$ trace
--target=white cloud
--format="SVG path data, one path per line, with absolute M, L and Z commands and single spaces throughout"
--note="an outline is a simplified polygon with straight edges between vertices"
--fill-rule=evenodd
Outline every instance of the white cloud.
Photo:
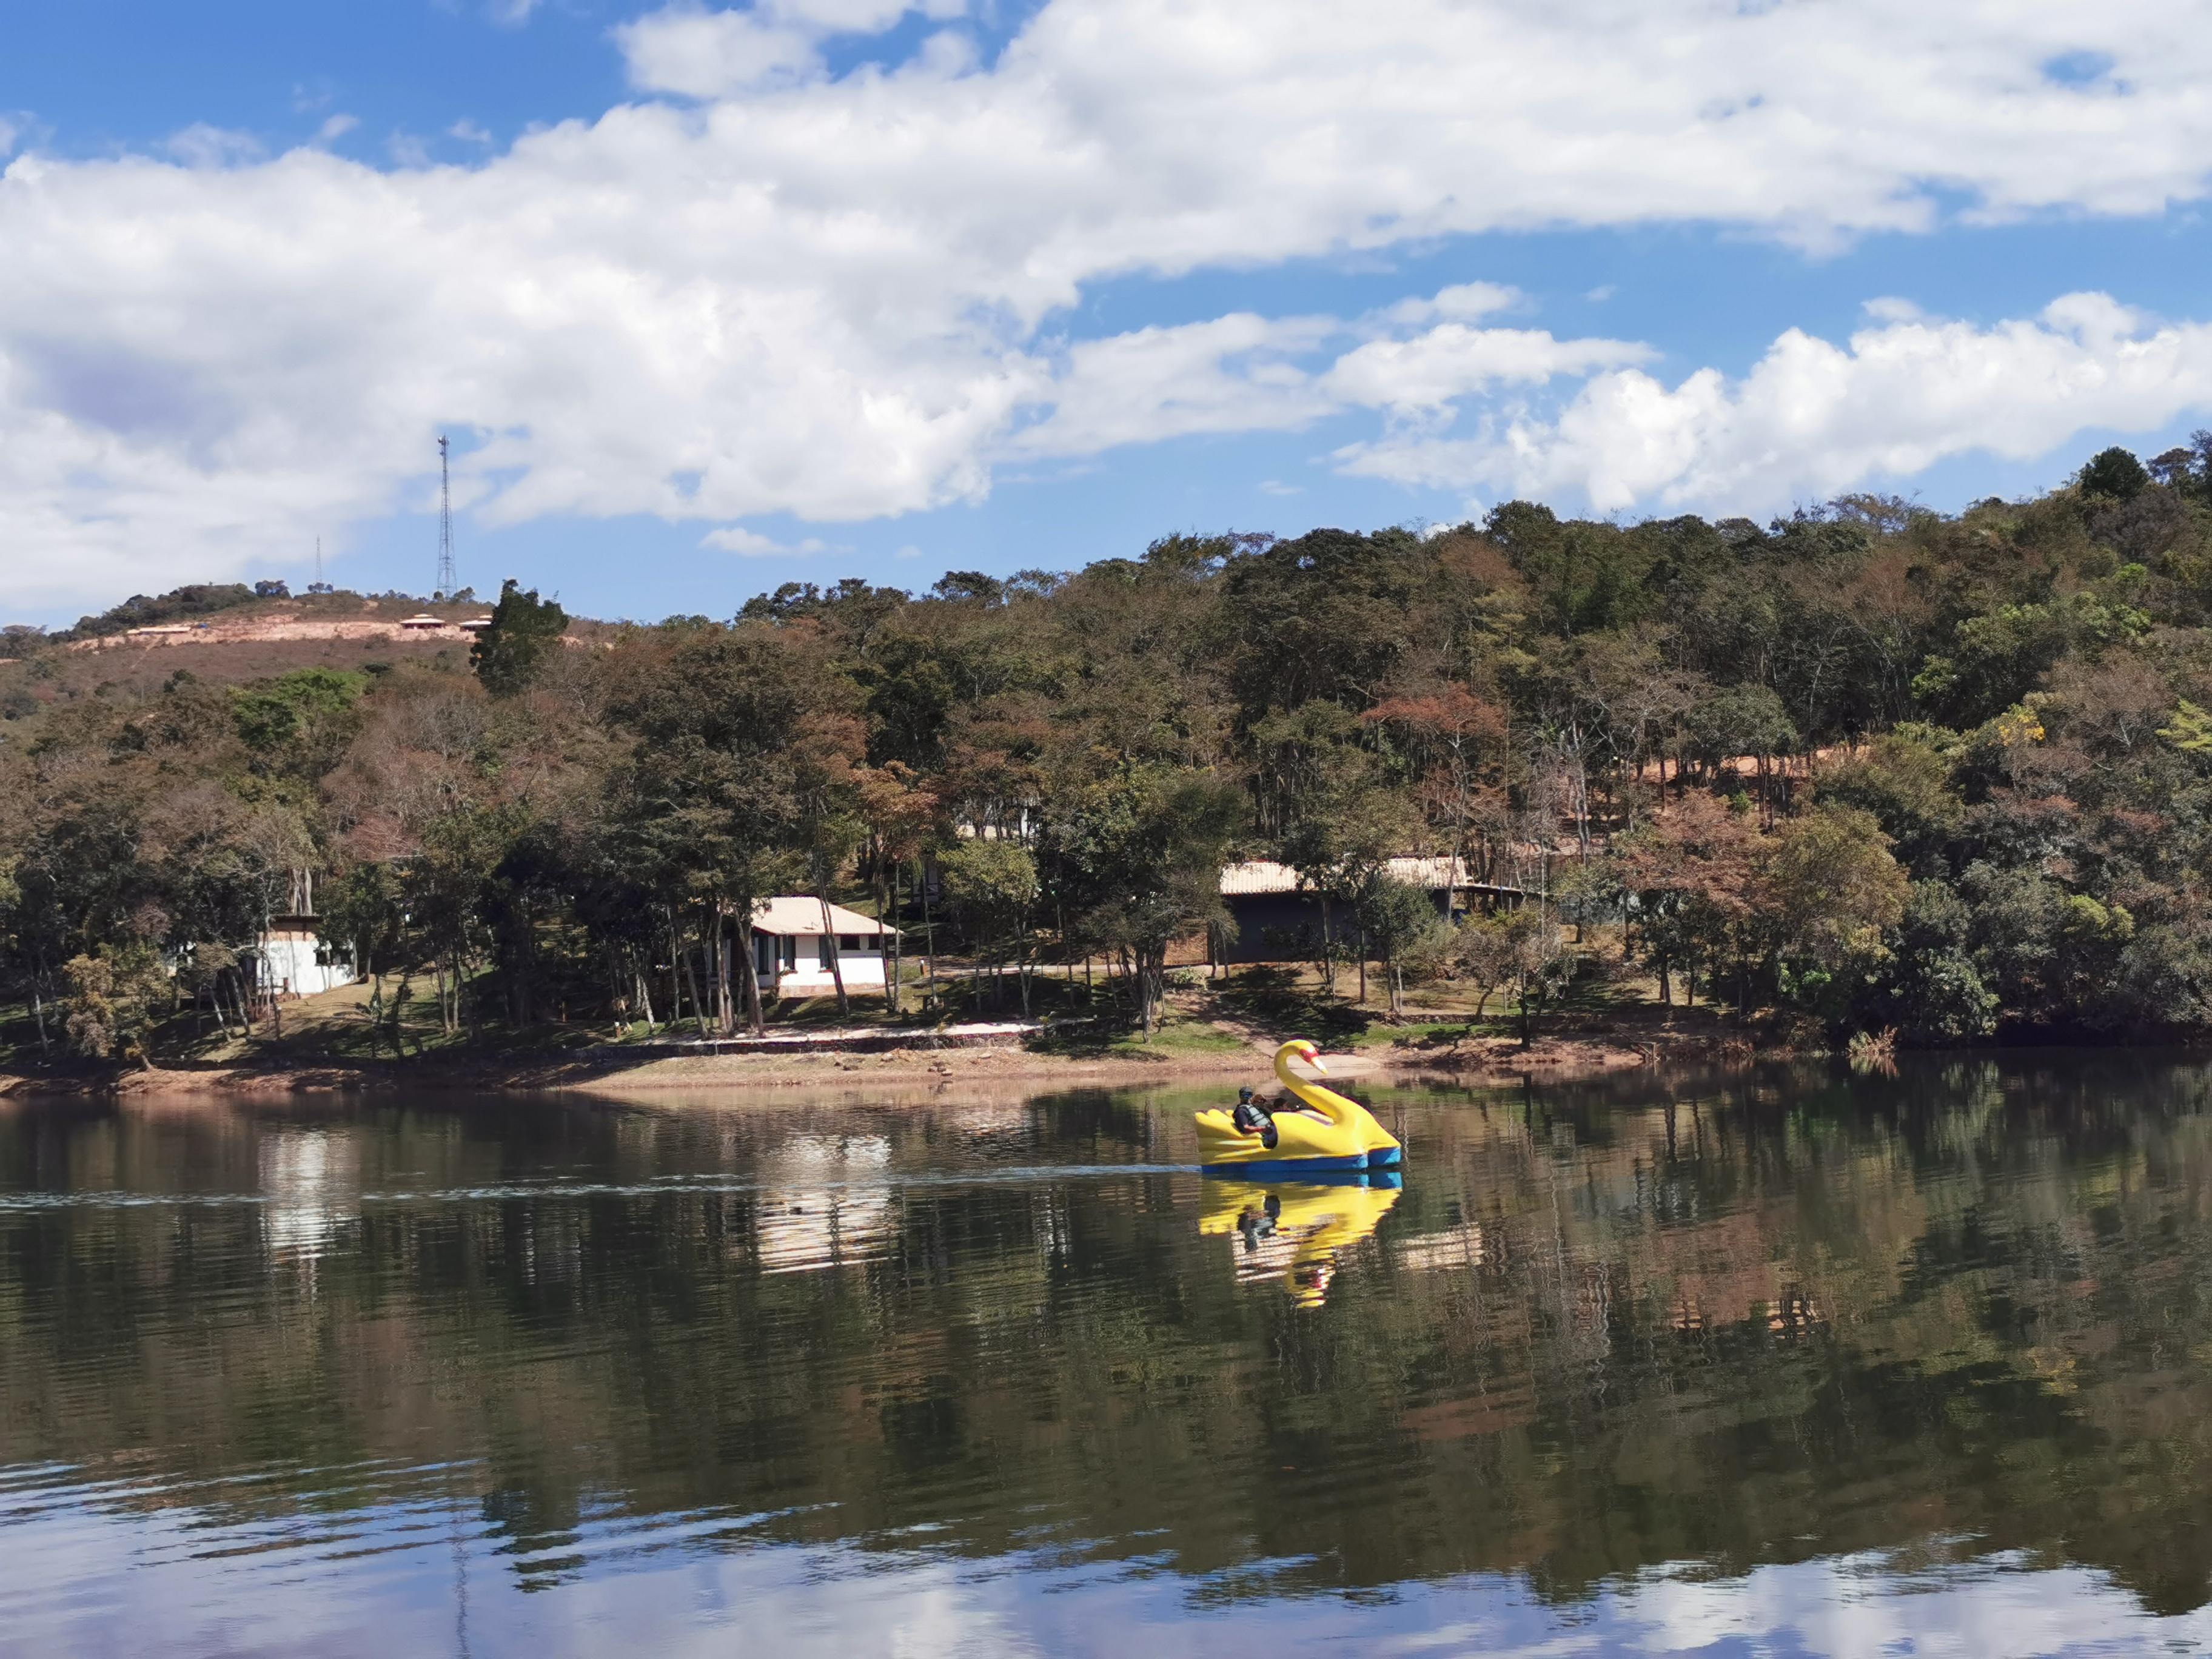
M 1017 434 L 1011 447 L 1023 455 L 1069 456 L 1094 453 L 1115 446 L 1201 433 L 1296 428 L 1335 406 L 1291 358 L 1311 351 L 1341 325 L 1328 319 L 1269 319 L 1239 313 L 1205 323 L 1143 329 L 1070 347 L 1047 387 L 1041 382 L 1036 394 L 1053 408 L 1050 418 Z
M 447 130 L 447 136 L 459 141 L 480 145 L 488 145 L 492 143 L 493 135 L 481 125 L 469 118 L 464 118 L 457 121 Z
M 962 15 L 963 0 L 761 0 L 749 9 L 712 9 L 681 2 L 616 27 L 611 33 L 626 57 L 631 83 L 641 90 L 707 100 L 745 92 L 769 83 L 811 76 L 822 70 L 817 44 L 834 35 L 878 35 L 913 11 L 939 21 Z M 925 50 L 925 56 L 958 73 L 969 67 L 967 42 L 939 36 Z
M 1656 355 L 1647 345 L 1607 339 L 1559 340 L 1541 331 L 1472 328 L 1448 322 L 1410 339 L 1368 342 L 1339 360 L 1323 380 L 1324 389 L 1344 404 L 1389 409 L 1402 414 L 1438 410 L 1455 400 L 1502 383 L 1540 384 L 1559 375 L 1583 375 L 1597 368 L 1646 361 Z
M 188 167 L 212 169 L 249 164 L 260 159 L 264 148 L 252 134 L 195 122 L 170 137 L 162 146 L 169 155 Z
M 1336 458 L 1346 471 L 1449 489 L 1487 484 L 1532 498 L 1579 496 L 1601 513 L 1644 507 L 1767 511 L 1878 480 L 1907 477 L 1948 457 L 1975 450 L 2019 460 L 2043 455 L 2083 429 L 2153 430 L 2212 403 L 2212 324 L 2154 324 L 2101 294 L 2070 294 L 2054 301 L 2038 317 L 1979 327 L 1891 305 L 1868 307 L 1876 322 L 1840 347 L 1792 329 L 1739 381 L 1702 368 L 1670 388 L 1641 369 L 1598 373 L 1554 416 L 1520 416 L 1462 439 L 1413 434 L 1346 447 Z
M 659 12 L 612 31 L 625 54 L 631 83 L 641 90 L 708 99 L 749 90 L 774 82 L 813 76 L 823 69 L 814 31 L 776 24 L 753 12 L 678 9 Z
M 1633 366 L 1632 345 L 1481 325 L 1523 301 L 1479 283 L 1312 338 L 1284 321 L 1235 316 L 1064 343 L 1053 321 L 1103 280 L 1319 258 L 1339 264 L 1483 230 L 1697 222 L 1816 246 L 1869 231 L 1926 228 L 1948 201 L 1968 218 L 2151 212 L 2204 194 L 2212 143 L 2212 33 L 2162 0 L 1743 5 L 1734 0 L 1048 0 L 988 64 L 954 51 L 831 76 L 819 46 L 909 16 L 894 0 L 778 0 L 752 11 L 663 10 L 617 32 L 635 84 L 708 101 L 636 104 L 538 131 L 465 169 L 409 148 L 392 173 L 307 149 L 264 160 L 240 135 L 191 128 L 160 159 L 15 159 L 0 181 L 0 596 L 51 604 L 281 559 L 321 527 L 386 511 L 416 483 L 441 425 L 473 434 L 461 482 L 489 520 L 649 512 L 717 526 L 770 513 L 848 521 L 976 498 L 1004 455 L 1067 456 L 1180 432 L 1289 427 L 1357 406 L 1405 424 L 1346 461 L 1387 476 L 1458 477 L 1585 478 L 1607 501 L 1796 489 L 1850 467 L 1811 456 L 1775 386 L 1820 404 L 1829 381 L 1869 384 L 1896 330 L 1950 340 L 1959 328 L 1884 319 L 1844 350 L 1792 337 L 1741 386 L 1707 375 L 1667 386 Z M 2055 316 L 2021 327 L 2084 377 L 2071 392 L 2023 407 L 1954 385 L 1923 393 L 1954 416 L 1885 441 L 1848 396 L 1828 420 L 1856 465 L 2063 437 L 2092 421 L 2142 428 L 2192 392 L 2193 357 L 2159 378 L 2124 366 L 2174 331 Z M 1557 374 L 1594 377 L 1552 416 L 1465 410 L 1462 436 L 1437 426 L 1449 410 Z M 2045 64 L 2102 53 L 2112 67 L 2089 86 L 2045 74 Z
M 328 118 L 319 127 L 316 142 L 323 143 L 331 143 L 356 129 L 360 125 L 357 118 L 347 113 L 337 113 Z
M 838 550 L 819 538 L 807 538 L 795 543 L 783 543 L 741 526 L 732 526 L 711 531 L 702 538 L 701 546 L 748 556 L 809 556 Z

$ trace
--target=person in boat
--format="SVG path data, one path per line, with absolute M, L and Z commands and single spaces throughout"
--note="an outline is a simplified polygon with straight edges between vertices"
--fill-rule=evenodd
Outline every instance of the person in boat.
M 1265 1146 L 1273 1146 L 1276 1140 L 1276 1133 L 1269 1109 L 1257 1102 L 1253 1089 L 1248 1085 L 1240 1088 L 1237 1102 L 1231 1113 L 1232 1124 L 1242 1133 L 1261 1135 Z

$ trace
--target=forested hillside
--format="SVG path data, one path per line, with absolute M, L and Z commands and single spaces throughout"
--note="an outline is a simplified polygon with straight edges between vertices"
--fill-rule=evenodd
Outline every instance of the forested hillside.
M 682 1011 L 726 1026 L 755 1017 L 744 933 L 754 896 L 804 891 L 896 911 L 1011 971 L 1095 952 L 1127 964 L 1130 1018 L 1149 1019 L 1170 942 L 1224 924 L 1218 873 L 1233 856 L 1280 859 L 1330 898 L 1340 953 L 1389 965 L 1386 980 L 1450 975 L 1541 999 L 1577 967 L 1560 927 L 1606 925 L 1659 990 L 1923 1042 L 2192 1031 L 2212 1017 L 2212 434 L 2145 465 L 2113 449 L 2050 495 L 1942 516 L 1891 499 L 1850 498 L 1779 521 L 1589 523 L 1517 501 L 1451 532 L 1170 538 L 1072 574 L 951 575 L 923 597 L 855 582 L 781 588 L 736 617 L 584 629 L 511 587 L 481 644 L 407 653 L 357 642 L 289 671 L 225 678 L 186 649 L 142 653 L 111 674 L 96 619 L 57 640 L 20 632 L 0 678 L 0 933 L 9 994 L 36 1003 L 55 1047 L 127 1055 L 180 996 L 236 1007 L 235 959 L 305 893 L 369 968 L 434 975 L 450 1024 Z M 1413 852 L 1463 856 L 1476 878 L 1532 896 L 1449 933 L 1382 866 Z M 137 599 L 131 614 L 192 614 L 191 604 Z

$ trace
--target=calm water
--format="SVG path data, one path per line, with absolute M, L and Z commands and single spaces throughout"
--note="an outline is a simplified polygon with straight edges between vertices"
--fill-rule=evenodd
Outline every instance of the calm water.
M 1373 1095 L 1409 1149 L 1403 1190 L 1234 1188 L 1191 1173 L 1190 1092 L 629 1108 L 517 1099 L 386 1103 L 0 1104 L 0 1649 L 34 1654 L 1049 1654 L 2124 1653 L 2212 1650 L 2212 1073 L 2110 1056 L 2033 1065 L 1930 1064 L 1873 1083 L 1814 1073 L 1579 1089 Z

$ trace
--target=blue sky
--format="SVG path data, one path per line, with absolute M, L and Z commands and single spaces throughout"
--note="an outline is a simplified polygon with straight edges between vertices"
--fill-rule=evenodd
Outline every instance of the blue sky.
M 568 0 L 396 0 L 378 6 L 0 0 L 0 611 L 52 623 L 138 591 L 196 579 L 307 575 L 318 535 L 339 582 L 423 591 L 434 570 L 434 435 L 455 436 L 461 575 L 482 590 L 512 574 L 598 615 L 720 614 L 785 579 L 927 584 L 948 568 L 1072 567 L 1176 530 L 1457 521 L 1514 494 L 1622 517 L 1689 510 L 1764 515 L 1848 488 L 1894 490 L 1941 507 L 2048 487 L 2109 441 L 2154 453 L 2212 418 L 2212 335 L 2195 274 L 2207 267 L 2205 46 L 2170 5 L 2020 3 L 1931 18 L 1900 0 L 1838 5 L 1303 0 L 1060 0 L 1021 9 L 946 0 L 766 0 L 750 9 Z

